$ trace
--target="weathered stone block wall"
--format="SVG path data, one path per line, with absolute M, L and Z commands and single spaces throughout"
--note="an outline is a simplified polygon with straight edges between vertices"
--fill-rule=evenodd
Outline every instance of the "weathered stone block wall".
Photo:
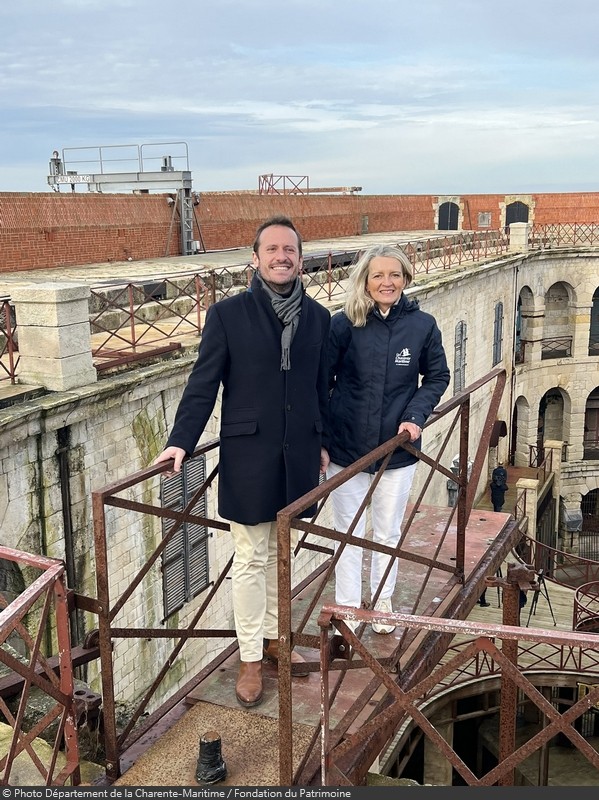
M 513 304 L 510 298 L 514 266 L 521 260 L 521 256 L 512 256 L 495 263 L 479 266 L 472 266 L 447 274 L 441 273 L 418 277 L 416 285 L 407 292 L 409 296 L 418 300 L 422 309 L 434 315 L 440 328 L 451 376 L 450 384 L 440 403 L 447 401 L 454 395 L 456 325 L 463 321 L 467 327 L 465 385 L 469 385 L 493 369 L 493 340 L 495 307 L 498 302 L 504 303 L 504 324 L 503 357 L 497 366 L 502 366 L 511 372 L 511 355 L 513 351 Z M 469 445 L 472 459 L 481 437 L 490 395 L 495 383 L 491 382 L 473 396 L 471 403 L 469 427 L 470 434 Z M 429 455 L 436 455 L 454 413 L 424 432 L 423 449 Z M 447 480 L 437 475 L 425 502 L 444 506 L 448 505 Z M 453 458 L 459 454 L 459 429 L 455 430 L 443 461 L 448 467 Z M 429 471 L 422 466 L 416 474 L 412 496 L 416 497 Z M 509 420 L 509 392 L 505 391 L 498 418 Z M 486 470 L 483 470 L 479 492 L 485 491 L 487 481 Z M 507 441 L 503 440 L 502 446 L 507 447 Z M 507 457 L 507 451 L 501 455 Z

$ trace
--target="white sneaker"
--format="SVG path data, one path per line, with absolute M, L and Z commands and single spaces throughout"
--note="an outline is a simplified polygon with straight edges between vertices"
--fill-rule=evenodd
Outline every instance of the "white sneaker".
M 387 613 L 393 613 L 391 598 L 379 599 L 375 606 L 375 610 Z M 389 634 L 393 632 L 396 626 L 388 624 L 376 623 L 372 622 L 372 630 L 378 634 Z

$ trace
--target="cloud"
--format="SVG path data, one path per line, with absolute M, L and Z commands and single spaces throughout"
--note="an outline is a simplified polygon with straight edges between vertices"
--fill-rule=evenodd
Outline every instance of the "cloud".
M 202 189 L 255 188 L 259 173 L 309 175 L 312 185 L 363 185 L 366 192 L 429 193 L 511 191 L 524 181 L 532 192 L 550 181 L 571 190 L 599 181 L 595 157 L 599 127 L 596 36 L 599 7 L 584 0 L 573 0 L 566 6 L 556 0 L 504 1 L 500 9 L 472 0 L 380 0 L 367 6 L 360 0 L 308 0 L 222 0 L 211 5 L 190 0 L 52 0 L 25 0 L 0 6 L 0 101 L 4 118 L 0 131 L 0 190 L 46 191 L 47 160 L 53 149 L 175 141 L 187 141 L 194 181 Z

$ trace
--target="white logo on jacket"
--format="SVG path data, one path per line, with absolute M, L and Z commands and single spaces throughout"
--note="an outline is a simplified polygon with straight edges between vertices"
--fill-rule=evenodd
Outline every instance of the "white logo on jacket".
M 407 347 L 401 350 L 401 351 L 396 353 L 395 360 L 395 365 L 405 366 L 409 366 L 411 358 L 411 353 Z

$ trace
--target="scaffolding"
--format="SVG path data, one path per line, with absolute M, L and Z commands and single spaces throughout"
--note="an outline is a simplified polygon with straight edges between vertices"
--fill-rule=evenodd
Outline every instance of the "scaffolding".
M 49 165 L 48 184 L 56 191 L 67 185 L 74 193 L 78 185 L 86 186 L 89 192 L 113 191 L 125 187 L 133 187 L 133 193 L 147 193 L 151 190 L 176 193 L 176 202 L 173 197 L 173 216 L 179 210 L 181 249 L 182 255 L 191 255 L 204 251 L 201 234 L 196 241 L 193 236 L 194 206 L 198 201 L 198 195 L 192 191 L 192 185 L 187 142 L 162 142 L 138 145 L 117 145 L 65 148 L 61 152 L 54 150 Z

